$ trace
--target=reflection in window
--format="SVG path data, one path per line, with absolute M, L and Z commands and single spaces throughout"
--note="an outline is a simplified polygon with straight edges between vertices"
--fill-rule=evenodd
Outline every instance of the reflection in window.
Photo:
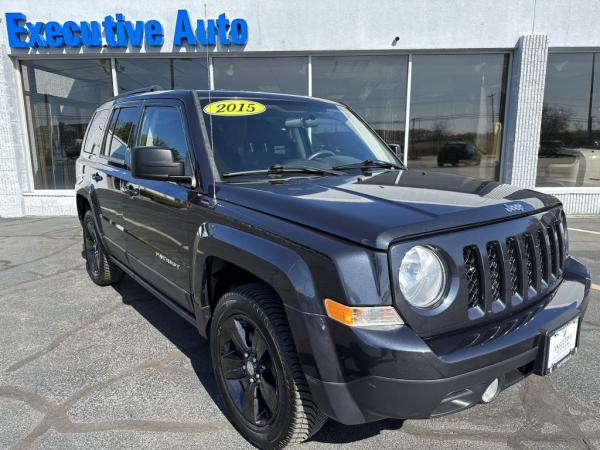
M 537 186 L 600 186 L 600 59 L 599 54 L 589 53 L 551 53 L 548 58 L 537 173 Z
M 256 91 L 304 95 L 308 95 L 308 57 L 277 57 L 265 58 L 253 57 L 233 58 L 213 58 L 213 65 L 215 89 Z
M 114 126 L 112 124 L 106 139 L 108 144 L 109 152 L 109 156 L 114 159 L 125 161 L 129 161 L 129 153 L 131 146 L 130 140 L 132 131 L 137 120 L 137 108 L 130 107 L 115 110 L 114 117 L 115 117 Z
M 120 92 L 124 92 L 156 85 L 164 89 L 208 89 L 208 72 L 205 58 L 178 58 L 172 59 L 164 58 L 138 59 L 116 59 L 117 80 Z
M 110 60 L 96 60 L 78 59 L 76 60 L 48 60 L 22 61 L 21 66 L 26 110 L 30 137 L 34 183 L 34 189 L 72 189 L 75 183 L 75 161 L 80 151 L 85 130 L 96 108 L 113 95 Z
M 178 109 L 174 107 L 150 106 L 145 109 L 140 135 L 138 141 L 138 146 L 155 146 L 175 150 L 175 161 L 187 161 L 187 146 L 185 134 L 182 123 L 182 118 Z M 186 163 L 186 174 L 190 169 Z
M 410 127 L 409 167 L 450 172 L 486 179 L 498 179 L 508 55 L 499 54 L 465 55 L 414 55 L 413 60 Z
M 352 108 L 375 129 L 386 142 L 404 146 L 404 131 L 406 98 L 407 56 L 344 56 L 340 57 L 312 57 L 313 95 L 345 103 Z

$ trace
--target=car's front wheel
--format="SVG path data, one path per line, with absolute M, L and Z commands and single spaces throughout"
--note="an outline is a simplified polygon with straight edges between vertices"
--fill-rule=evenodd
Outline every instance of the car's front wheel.
M 248 284 L 226 293 L 219 301 L 214 312 L 210 335 L 212 359 L 218 386 L 233 425 L 248 441 L 260 448 L 274 449 L 301 442 L 319 430 L 326 418 L 312 401 L 305 377 L 301 368 L 281 301 L 270 287 L 260 284 Z

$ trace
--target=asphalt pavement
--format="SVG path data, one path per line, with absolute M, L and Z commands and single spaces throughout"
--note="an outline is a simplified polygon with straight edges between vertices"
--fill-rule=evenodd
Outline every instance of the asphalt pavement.
M 114 287 L 99 288 L 88 279 L 81 256 L 81 230 L 76 218 L 29 218 L 0 221 L 0 448 L 35 449 L 103 448 L 122 449 L 250 448 L 225 418 L 212 373 L 207 342 L 200 338 L 195 329 L 130 279 Z M 583 324 L 580 351 L 572 360 L 547 378 L 532 376 L 505 391 L 490 405 L 480 405 L 460 413 L 431 420 L 391 420 L 351 427 L 329 421 L 320 432 L 300 448 L 483 448 L 487 449 L 506 448 L 533 449 L 541 448 L 600 449 L 600 218 L 570 218 L 571 254 L 583 260 L 590 268 L 594 281 L 588 312 Z

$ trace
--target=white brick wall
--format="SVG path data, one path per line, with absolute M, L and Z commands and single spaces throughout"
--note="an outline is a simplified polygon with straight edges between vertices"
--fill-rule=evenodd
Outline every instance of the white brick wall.
M 21 129 L 19 122 L 18 110 L 14 95 L 15 87 L 14 68 L 12 62 L 7 55 L 7 49 L 3 32 L 0 36 L 0 217 L 18 217 L 24 215 L 22 191 L 19 178 L 19 170 L 17 160 L 17 152 L 22 152 L 21 140 L 19 136 Z
M 513 57 L 509 99 L 503 160 L 503 181 L 522 187 L 531 188 L 535 187 L 535 183 L 540 134 L 548 49 L 548 37 L 544 35 L 529 34 L 520 37 Z

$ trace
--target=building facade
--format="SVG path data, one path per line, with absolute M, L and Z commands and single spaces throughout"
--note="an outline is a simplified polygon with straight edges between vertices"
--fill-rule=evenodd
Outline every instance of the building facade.
M 344 102 L 358 112 L 387 142 L 400 145 L 408 167 L 451 172 L 536 189 L 559 196 L 570 214 L 600 214 L 600 3 L 593 1 L 516 0 L 509 2 L 486 0 L 442 1 L 381 0 L 375 3 L 358 0 L 283 2 L 268 0 L 169 3 L 152 0 L 142 3 L 127 0 L 114 4 L 60 0 L 52 2 L 3 2 L 0 30 L 0 217 L 75 214 L 74 188 L 75 163 L 87 125 L 96 107 L 113 95 L 151 85 L 169 88 L 257 90 L 317 96 Z

